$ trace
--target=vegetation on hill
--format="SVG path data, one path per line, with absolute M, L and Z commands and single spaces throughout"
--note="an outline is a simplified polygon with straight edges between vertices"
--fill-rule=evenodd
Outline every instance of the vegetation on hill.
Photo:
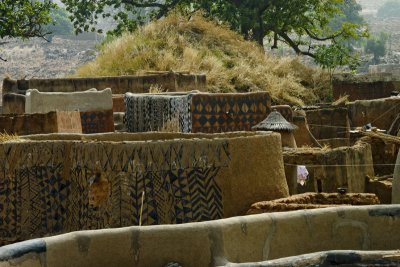
M 201 14 L 194 14 L 189 17 L 176 14 L 172 14 L 165 18 L 148 24 L 131 33 L 127 33 L 103 46 L 97 59 L 79 68 L 75 75 L 82 77 L 137 74 L 146 71 L 189 71 L 195 73 L 203 73 L 207 75 L 208 90 L 212 92 L 232 92 L 269 91 L 276 103 L 287 103 L 300 105 L 327 100 L 330 91 L 329 76 L 322 69 L 306 67 L 295 58 L 287 58 L 279 59 L 265 53 L 258 43 L 247 41 L 239 34 L 230 30 L 229 27 L 204 18 Z
M 47 34 L 43 26 L 51 21 L 50 10 L 56 7 L 51 1 L 46 1 L 42 2 L 40 1 L 18 0 L 2 0 L 0 3 L 0 46 L 2 44 L 1 39 L 8 38 L 16 38 L 20 37 L 25 39 L 35 37 L 43 37 Z M 5 60 L 0 55 L 0 60 Z
M 354 0 L 289 0 L 283 1 L 255 0 L 243 0 L 239 1 L 227 0 L 216 1 L 212 0 L 167 0 L 163 1 L 147 0 L 128 1 L 122 0 L 99 0 L 95 1 L 79 0 L 62 0 L 69 12 L 77 32 L 103 30 L 98 28 L 97 22 L 101 18 L 109 17 L 115 21 L 116 27 L 111 33 L 118 35 L 126 31 L 132 32 L 149 21 L 163 18 L 173 10 L 191 13 L 202 10 L 206 17 L 210 17 L 229 24 L 232 30 L 237 31 L 248 40 L 254 40 L 262 46 L 266 45 L 274 49 L 282 46 L 291 48 L 298 55 L 304 55 L 314 58 L 315 62 L 323 66 L 341 66 L 355 63 L 357 59 L 346 44 L 347 40 L 359 39 L 368 35 L 365 25 L 358 23 L 358 17 L 359 7 Z M 331 21 L 336 18 L 333 28 Z

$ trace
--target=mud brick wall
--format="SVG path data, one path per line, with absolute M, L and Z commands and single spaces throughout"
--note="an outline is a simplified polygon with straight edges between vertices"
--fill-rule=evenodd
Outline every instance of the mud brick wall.
M 113 112 L 124 112 L 126 111 L 125 106 L 124 99 L 124 95 L 120 94 L 115 94 L 112 96 L 113 106 Z
M 395 165 L 397 157 L 398 152 L 400 148 L 400 145 L 389 143 L 385 143 L 382 139 L 365 137 L 361 139 L 371 145 L 373 161 L 375 174 L 378 176 L 390 175 L 394 173 Z
M 105 110 L 103 111 L 94 111 L 80 112 L 81 121 L 82 125 L 82 133 L 86 134 L 101 133 L 114 132 L 115 128 L 114 125 L 114 121 L 113 110 Z
M 112 110 L 113 106 L 112 99 L 112 94 L 110 88 L 98 91 L 95 88 L 87 91 L 67 93 L 63 92 L 40 92 L 35 89 L 29 89 L 26 94 L 25 113 L 44 113 L 57 110 L 66 111 L 72 111 L 77 110 L 83 112 L 102 110 Z
M 36 114 L 14 115 L 4 115 L 0 116 L 0 131 L 5 132 L 10 134 L 25 135 L 39 134 L 50 133 L 82 133 L 82 129 L 80 116 L 79 112 L 72 111 L 68 112 L 56 111 L 58 112 L 51 112 L 43 114 Z
M 320 108 L 318 109 L 305 110 L 308 124 L 310 130 L 312 134 L 317 140 L 321 139 L 344 138 L 349 138 L 350 124 L 348 116 L 348 112 L 347 108 Z
M 48 79 L 13 80 L 7 79 L 3 80 L 3 93 L 11 92 L 24 94 L 29 89 L 37 89 L 42 92 L 69 92 L 84 91 L 93 88 L 100 90 L 107 88 L 111 88 L 113 94 L 124 94 L 128 92 L 137 93 L 145 93 L 149 91 L 150 87 L 156 85 L 160 86 L 162 90 L 171 92 L 197 90 L 204 91 L 206 86 L 206 75 L 200 75 L 188 74 L 169 72 L 153 74 L 139 76 L 125 76 L 105 77 L 83 78 L 70 78 Z
M 352 102 L 347 103 L 346 105 L 349 111 L 349 116 L 351 123 L 351 127 L 359 127 L 363 126 L 368 123 L 372 123 L 372 126 L 377 127 L 380 129 L 389 130 L 389 129 L 400 112 L 400 97 L 391 97 L 393 98 L 388 98 L 372 100 L 360 100 Z
M 25 100 L 25 95 L 13 93 L 8 93 L 3 95 L 2 109 L 2 113 L 5 114 L 24 114 L 25 112 L 25 104 L 26 98 Z
M 333 93 L 334 99 L 338 99 L 342 96 L 349 95 L 349 101 L 362 100 L 367 100 L 383 98 L 390 97 L 392 91 L 400 90 L 400 81 L 373 81 L 369 82 L 349 81 L 337 81 L 333 80 Z
M 173 134 L 167 135 L 119 134 L 84 136 L 79 135 L 74 139 L 66 141 L 75 136 L 65 135 L 43 136 L 43 140 L 33 141 L 26 137 L 23 142 L 12 142 L 0 144 L 0 174 L 0 244 L 72 231 L 138 225 L 141 217 L 141 225 L 174 224 L 218 219 L 244 214 L 251 204 L 260 200 L 288 197 L 288 190 L 283 168 L 283 161 L 279 134 L 273 133 L 254 134 L 212 135 L 187 135 Z M 164 139 L 154 139 L 158 136 L 164 136 Z M 34 136 L 35 140 L 41 136 Z
M 348 193 L 356 193 L 365 192 L 365 185 L 366 177 L 374 177 L 374 173 L 372 153 L 370 144 L 359 142 L 351 147 L 343 147 L 332 149 L 289 149 L 284 152 L 284 160 L 285 164 L 298 165 L 313 165 L 310 169 L 310 175 L 311 179 L 314 183 L 315 192 L 320 192 L 332 193 L 337 192 L 337 188 L 342 187 L 348 188 Z

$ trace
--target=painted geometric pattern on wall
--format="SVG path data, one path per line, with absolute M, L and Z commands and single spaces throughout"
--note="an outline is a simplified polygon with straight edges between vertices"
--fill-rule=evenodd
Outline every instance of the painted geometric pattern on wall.
M 164 142 L 155 144 L 154 142 L 139 142 L 115 145 L 98 143 L 64 142 L 29 144 L 0 145 L 0 159 L 5 163 L 0 169 L 0 245 L 42 236 L 85 229 L 94 229 L 138 225 L 142 216 L 142 225 L 148 225 L 193 222 L 223 218 L 222 194 L 217 179 L 220 170 L 229 166 L 230 162 L 229 143 L 223 140 L 214 140 L 202 145 L 195 142 Z M 93 194 L 98 204 L 89 203 Z M 102 185 L 101 190 L 96 189 L 96 185 Z M 142 207 L 142 193 L 145 193 Z
M 242 131 L 247 131 L 251 130 L 251 127 L 257 124 L 266 118 L 270 112 L 271 104 L 271 100 L 269 94 L 266 92 L 258 92 L 260 93 L 238 94 L 195 94 L 192 98 L 192 105 L 191 109 L 192 115 L 192 132 L 199 132 L 212 133 L 219 132 Z

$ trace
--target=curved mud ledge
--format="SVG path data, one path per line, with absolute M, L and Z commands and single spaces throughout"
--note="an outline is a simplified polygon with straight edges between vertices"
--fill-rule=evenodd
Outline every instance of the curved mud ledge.
M 344 251 L 330 251 L 320 252 L 285 258 L 274 260 L 256 263 L 228 264 L 224 266 L 229 267 L 288 267 L 286 266 L 295 267 L 314 267 L 343 266 L 360 266 L 358 267 L 367 266 L 400 266 L 400 252 L 398 251 Z
M 142 227 L 133 227 L 74 232 L 62 235 L 18 243 L 0 248 L 0 266 L 58 266 L 164 266 L 171 262 L 176 262 L 183 266 L 304 266 L 303 262 L 316 262 L 320 265 L 332 261 L 354 261 L 368 259 L 368 255 L 363 252 L 330 252 L 296 257 L 292 256 L 331 250 L 374 250 L 379 251 L 394 250 L 400 248 L 400 205 L 344 207 L 265 214 L 231 218 L 222 220 L 178 225 L 166 225 Z M 261 262 L 253 264 L 232 265 L 231 263 L 244 263 L 246 262 Z M 372 259 L 382 260 L 378 251 Z M 262 261 L 280 259 L 280 260 L 262 263 Z M 397 259 L 386 258 L 391 262 Z

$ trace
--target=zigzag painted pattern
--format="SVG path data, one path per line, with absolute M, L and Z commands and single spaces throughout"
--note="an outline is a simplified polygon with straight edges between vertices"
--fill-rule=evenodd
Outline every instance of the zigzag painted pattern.
M 7 146 L 0 148 L 0 157 L 6 162 L 0 175 L 0 245 L 46 235 L 81 230 L 138 225 L 142 203 L 142 193 L 145 192 L 142 216 L 142 225 L 168 224 L 181 223 L 218 219 L 223 217 L 222 193 L 216 179 L 220 170 L 229 166 L 230 158 L 229 144 L 225 140 L 201 145 L 171 143 L 161 147 L 157 144 L 124 145 L 119 147 L 103 146 L 95 143 L 53 144 L 45 143 L 38 145 L 17 144 L 13 147 Z M 109 183 L 110 192 L 103 204 L 96 207 L 89 205 L 89 192 L 93 174 L 100 171 Z

